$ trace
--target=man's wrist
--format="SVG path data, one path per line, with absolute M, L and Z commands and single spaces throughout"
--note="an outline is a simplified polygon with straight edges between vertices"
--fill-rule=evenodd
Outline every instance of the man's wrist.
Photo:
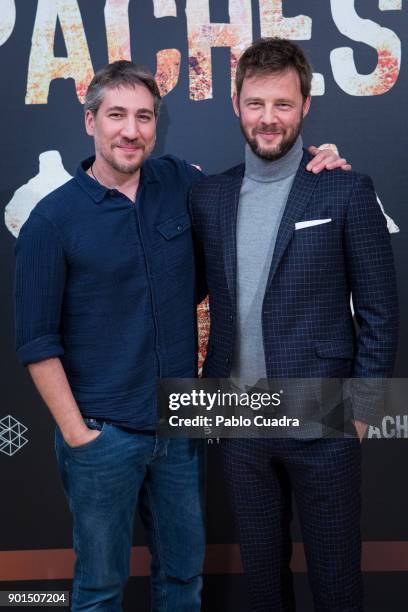
M 70 446 L 78 446 L 81 444 L 86 442 L 89 438 L 89 433 L 94 430 L 89 429 L 83 421 L 83 425 L 74 429 L 62 432 L 65 442 Z
M 366 422 L 355 419 L 354 418 L 353 423 L 360 441 L 364 438 L 368 427 L 368 425 Z

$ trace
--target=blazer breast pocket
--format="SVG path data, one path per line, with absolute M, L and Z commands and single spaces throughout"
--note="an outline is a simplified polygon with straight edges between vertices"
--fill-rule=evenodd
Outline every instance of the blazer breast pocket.
M 322 218 L 296 222 L 291 243 L 291 253 L 296 259 L 296 265 L 300 266 L 310 274 L 314 274 L 317 270 L 321 272 L 330 270 L 335 266 L 339 255 L 342 251 L 343 232 L 340 224 L 334 218 Z

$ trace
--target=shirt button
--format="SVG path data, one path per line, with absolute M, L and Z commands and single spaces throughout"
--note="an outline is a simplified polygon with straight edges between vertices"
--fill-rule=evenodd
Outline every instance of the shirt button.
M 178 231 L 180 231 L 184 228 L 183 227 L 182 225 L 178 225 L 177 228 Z
M 115 190 L 108 190 L 108 194 L 110 197 L 114 197 L 115 195 Z

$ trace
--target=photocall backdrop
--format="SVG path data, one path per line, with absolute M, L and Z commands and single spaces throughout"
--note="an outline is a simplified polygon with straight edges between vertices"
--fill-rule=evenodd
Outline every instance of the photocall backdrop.
M 68 588 L 72 572 L 71 521 L 59 480 L 53 454 L 53 424 L 26 373 L 19 365 L 14 352 L 13 309 L 14 244 L 20 228 L 39 199 L 73 176 L 78 162 L 92 153 L 92 142 L 84 132 L 82 104 L 87 85 L 96 70 L 111 61 L 123 58 L 148 66 L 156 75 L 164 100 L 155 155 L 169 152 L 201 166 L 206 173 L 219 172 L 242 161 L 244 143 L 230 102 L 235 66 L 242 51 L 257 37 L 276 35 L 298 41 L 312 61 L 314 72 L 312 108 L 304 127 L 304 144 L 335 143 L 356 170 L 371 174 L 390 229 L 398 276 L 401 314 L 400 345 L 395 375 L 401 379 L 408 375 L 408 327 L 408 181 L 406 168 L 408 76 L 408 3 L 402 0 L 149 0 L 0 0 L 0 72 L 1 76 L 0 201 L 4 214 L 0 218 L 1 292 L 0 521 L 0 589 Z M 407 386 L 402 379 L 380 427 L 369 429 L 369 440 L 364 442 L 363 541 L 367 609 L 371 612 L 406 611 L 404 572 L 408 571 L 408 495 L 406 485 L 406 467 L 408 463 L 408 423 Z M 208 552 L 205 573 L 204 606 L 205 610 L 243 612 L 249 608 L 246 586 L 241 570 L 236 535 L 220 475 L 218 439 L 209 442 L 208 481 Z M 126 594 L 126 609 L 148 610 L 148 556 L 141 527 L 136 523 L 131 581 Z M 300 611 L 312 610 L 298 525 L 294 524 L 294 561 Z

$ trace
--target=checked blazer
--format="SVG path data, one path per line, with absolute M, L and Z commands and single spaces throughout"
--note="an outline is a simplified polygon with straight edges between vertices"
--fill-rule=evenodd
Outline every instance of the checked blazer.
M 386 378 L 392 375 L 397 345 L 398 303 L 392 251 L 385 219 L 378 205 L 371 179 L 364 175 L 340 170 L 324 171 L 317 175 L 306 171 L 305 167 L 312 156 L 305 151 L 290 192 L 279 228 L 263 302 L 262 315 L 263 341 L 268 378 Z M 210 304 L 211 326 L 204 376 L 226 378 L 230 375 L 236 328 L 236 222 L 240 191 L 245 167 L 240 165 L 220 175 L 209 176 L 194 186 L 190 198 L 190 210 L 199 253 L 205 270 Z M 356 399 L 354 405 L 354 418 L 370 422 L 370 403 Z M 351 293 L 358 327 L 356 332 L 350 305 Z

